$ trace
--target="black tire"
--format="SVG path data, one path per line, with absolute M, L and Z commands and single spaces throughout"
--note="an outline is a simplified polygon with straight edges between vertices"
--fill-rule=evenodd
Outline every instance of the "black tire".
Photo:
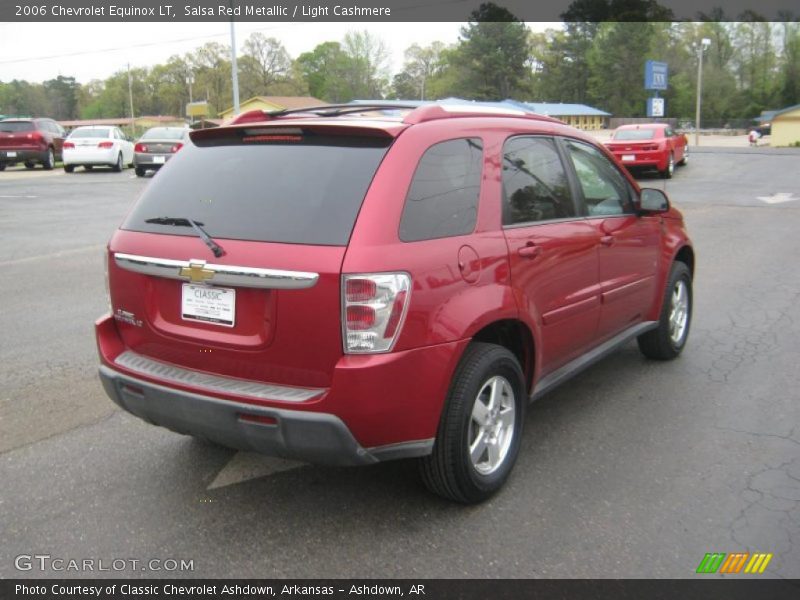
M 465 352 L 456 370 L 443 411 L 432 453 L 419 461 L 421 478 L 431 492 L 464 504 L 481 502 L 499 490 L 508 478 L 518 455 L 526 407 L 528 402 L 522 370 L 514 355 L 502 346 L 484 343 L 471 343 Z M 513 420 L 499 444 L 506 448 L 499 451 L 497 464 L 492 468 L 487 442 L 479 447 L 487 449 L 485 465 L 476 464 L 470 456 L 470 436 L 476 433 L 475 444 L 490 438 L 483 426 L 478 425 L 473 415 L 479 402 L 483 403 L 484 393 L 492 380 L 500 382 L 504 392 L 498 395 L 514 409 L 510 416 Z M 508 406 L 494 414 L 494 423 L 498 429 L 503 427 L 500 414 L 508 414 Z M 482 449 L 479 458 L 485 455 Z
M 135 173 L 137 177 L 144 177 L 146 173 L 146 169 L 139 167 L 135 167 Z
M 670 179 L 673 177 L 675 165 L 674 158 L 674 154 L 670 153 L 667 166 L 664 170 L 660 172 L 662 178 L 666 179 Z
M 85 172 L 86 171 L 92 171 L 93 167 L 93 165 L 84 165 Z
M 0 163 L 0 171 L 4 171 L 6 168 L 6 164 L 4 163 Z
M 73 173 L 75 168 L 75 166 L 73 165 L 64 165 L 63 167 L 65 172 L 68 173 Z
M 115 172 L 121 172 L 123 169 L 123 158 L 121 153 L 119 153 L 117 159 L 116 163 L 112 166 L 112 170 Z
M 49 147 L 47 153 L 45 160 L 42 164 L 45 170 L 52 170 L 55 165 L 55 159 L 53 147 Z
M 678 166 L 685 166 L 688 164 L 689 160 L 689 148 L 687 145 L 684 149 L 684 153 L 682 159 L 678 162 Z
M 672 266 L 666 287 L 658 327 L 641 335 L 637 339 L 640 350 L 648 358 L 658 360 L 670 360 L 676 358 L 682 351 L 685 346 L 689 333 L 691 323 L 693 302 L 692 289 L 692 278 L 688 266 L 682 262 L 675 262 Z M 685 311 L 685 322 L 681 332 L 673 331 L 674 327 L 672 322 L 673 312 L 676 302 L 676 291 L 679 285 L 685 286 L 687 303 Z
M 30 170 L 35 168 L 35 163 L 31 161 L 26 161 L 24 164 L 25 168 Z

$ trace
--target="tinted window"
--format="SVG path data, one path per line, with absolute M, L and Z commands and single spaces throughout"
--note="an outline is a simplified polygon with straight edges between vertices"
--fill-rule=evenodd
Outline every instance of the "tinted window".
M 9 133 L 29 131 L 34 131 L 35 129 L 33 122 L 27 121 L 0 121 L 0 131 Z
M 203 147 L 188 145 L 171 159 L 159 176 L 153 179 L 123 225 L 123 229 L 179 235 L 197 235 L 191 228 L 152 224 L 145 220 L 161 216 L 193 219 L 201 223 L 210 236 L 222 239 L 235 239 L 322 245 L 346 245 L 367 189 L 388 147 L 389 140 L 381 138 L 353 138 L 305 135 L 301 141 L 242 144 L 238 142 L 209 145 L 204 141 L 198 141 Z
M 503 221 L 505 225 L 575 217 L 576 211 L 570 192 L 566 172 L 552 139 L 540 137 L 514 137 L 505 144 L 503 160 L 503 180 L 504 196 Z
M 143 140 L 154 139 L 181 140 L 185 135 L 187 130 L 179 128 L 166 128 L 163 127 L 159 128 L 154 128 L 150 129 L 143 134 L 141 138 Z
M 613 140 L 647 140 L 654 139 L 655 130 L 651 129 L 628 129 L 626 130 L 617 130 L 614 135 Z
M 614 215 L 633 212 L 633 206 L 630 199 L 629 186 L 627 181 L 608 159 L 598 150 L 587 144 L 567 140 L 566 144 L 574 166 L 582 190 L 588 216 Z
M 480 139 L 460 139 L 435 144 L 424 153 L 416 169 L 405 203 L 400 225 L 399 238 L 404 241 L 414 241 L 461 235 L 472 232 L 476 223 L 482 165 L 482 144 Z
M 109 129 L 105 128 L 79 128 L 74 130 L 73 130 L 69 136 L 71 138 L 107 138 L 111 137 L 111 133 Z

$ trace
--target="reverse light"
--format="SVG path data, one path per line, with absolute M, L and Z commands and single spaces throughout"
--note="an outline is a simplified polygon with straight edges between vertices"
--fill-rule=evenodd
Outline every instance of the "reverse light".
M 373 274 L 342 275 L 342 302 L 343 312 L 342 319 L 344 352 L 351 354 L 387 352 L 391 350 L 401 328 L 406 313 L 410 291 L 410 276 L 405 273 L 381 273 Z
M 105 141 L 98 143 L 98 148 L 103 149 L 109 149 L 113 148 L 113 142 L 109 141 Z

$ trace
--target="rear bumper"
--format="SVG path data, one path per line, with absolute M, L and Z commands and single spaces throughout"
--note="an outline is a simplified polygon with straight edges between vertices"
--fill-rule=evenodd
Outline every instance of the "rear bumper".
M 246 405 L 157 385 L 120 373 L 101 365 L 99 373 L 104 389 L 111 399 L 123 409 L 150 423 L 168 428 L 176 432 L 202 437 L 229 447 L 259 452 L 269 455 L 302 460 L 315 463 L 339 465 L 363 465 L 375 463 L 380 459 L 360 446 L 342 420 L 330 414 Z
M 66 165 L 112 165 L 116 164 L 118 151 L 114 149 L 103 149 L 92 148 L 88 149 L 68 149 L 63 152 L 63 163 Z
M 623 154 L 615 154 L 615 155 L 625 168 L 653 168 L 659 170 L 666 170 L 668 163 L 668 156 L 662 155 L 658 156 L 636 155 L 636 159 L 631 161 L 622 159 Z M 634 154 L 636 153 L 625 153 L 625 155 Z
M 9 164 L 13 164 L 21 162 L 44 162 L 47 158 L 47 150 L 19 149 L 0 149 L 0 163 Z M 15 155 L 13 156 L 9 156 L 9 152 Z
M 336 365 L 328 388 L 305 388 L 236 379 L 194 371 L 142 357 L 131 360 L 133 352 L 125 347 L 118 333 L 114 319 L 107 317 L 97 322 L 96 329 L 101 360 L 100 375 L 105 391 L 117 405 L 148 422 L 180 432 L 206 438 L 227 446 L 322 464 L 362 465 L 384 460 L 422 456 L 431 452 L 451 376 L 468 340 L 388 354 L 343 356 Z
M 171 154 L 138 153 L 135 153 L 133 163 L 135 167 L 151 169 L 157 169 L 164 165 L 171 157 Z M 163 157 L 163 161 L 159 160 Z

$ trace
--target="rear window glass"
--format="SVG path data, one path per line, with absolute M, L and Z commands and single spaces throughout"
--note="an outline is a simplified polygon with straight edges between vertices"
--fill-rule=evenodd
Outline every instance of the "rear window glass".
M 185 130 L 176 128 L 153 128 L 144 133 L 141 138 L 143 140 L 156 139 L 177 140 L 181 140 L 187 132 Z
M 123 229 L 155 233 L 196 236 L 192 228 L 147 223 L 148 218 L 167 217 L 192 219 L 200 223 L 210 236 L 217 238 L 318 245 L 346 246 L 366 192 L 391 140 L 384 138 L 355 138 L 338 136 L 304 135 L 300 141 L 243 144 L 237 142 L 212 145 L 199 141 L 202 146 L 187 146 L 174 156 L 147 188 L 124 223 Z
M 647 140 L 654 139 L 655 133 L 655 129 L 629 129 L 627 130 L 618 130 L 614 135 L 613 139 L 618 140 Z
M 104 129 L 77 129 L 70 133 L 69 138 L 109 138 L 111 134 L 109 129 L 102 128 Z
M 459 139 L 439 143 L 429 148 L 421 158 L 414 175 L 405 203 L 400 225 L 399 238 L 407 242 L 461 235 L 472 232 L 476 224 L 482 165 L 482 144 L 480 139 Z
M 33 122 L 23 121 L 0 121 L 0 131 L 8 133 L 22 132 L 27 131 L 34 131 L 35 129 Z

